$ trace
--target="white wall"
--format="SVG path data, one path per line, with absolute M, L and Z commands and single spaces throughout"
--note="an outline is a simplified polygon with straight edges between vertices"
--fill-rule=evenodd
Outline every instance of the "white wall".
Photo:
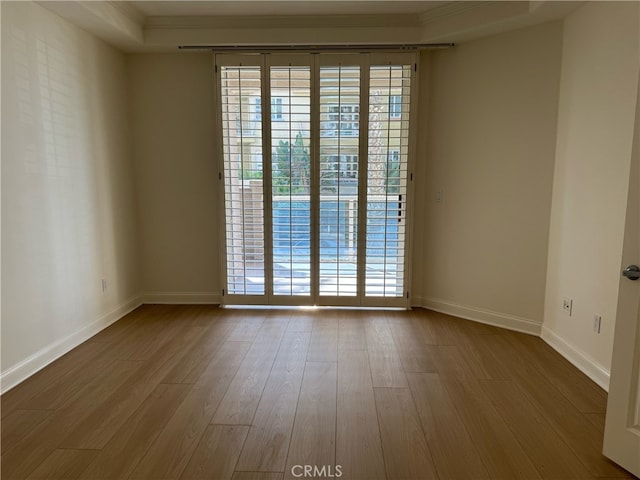
M 638 3 L 588 2 L 565 20 L 555 173 L 554 179 L 543 337 L 591 375 L 597 382 L 606 387 L 612 352 L 630 164 L 633 133 L 639 126 L 634 124 L 634 109 L 636 100 L 640 51 Z M 564 296 L 574 300 L 571 318 L 561 309 Z M 592 331 L 592 319 L 595 313 L 602 315 L 601 334 Z
M 219 217 L 217 168 L 214 154 L 215 139 L 213 94 L 214 90 L 212 57 L 210 53 L 183 52 L 168 54 L 131 55 L 129 59 L 130 79 L 130 98 L 134 136 L 134 156 L 138 182 L 136 186 L 139 206 L 142 288 L 148 301 L 213 302 L 220 300 L 219 234 L 223 226 Z
M 435 130 L 429 129 L 429 141 L 420 145 L 415 216 L 416 236 L 412 291 L 414 299 L 442 300 L 475 308 L 475 313 L 497 312 L 500 321 L 514 322 L 521 328 L 538 330 L 542 319 L 547 244 L 561 43 L 561 24 L 553 23 L 466 44 L 435 54 L 433 63 L 422 57 L 420 111 L 431 101 L 435 110 L 428 118 L 420 117 L 421 133 L 427 121 L 433 122 Z M 142 54 L 129 56 L 131 106 L 133 114 L 134 145 L 140 225 L 142 288 L 149 301 L 218 301 L 220 292 L 220 228 L 216 175 L 213 84 L 210 53 Z M 454 230 L 443 232 L 440 224 L 448 222 L 434 206 L 421 198 L 436 187 L 446 189 L 444 206 L 457 221 Z M 453 261 L 460 253 L 476 271 L 459 278 L 449 273 L 447 263 L 434 267 L 447 253 Z M 487 211 L 498 212 L 473 236 L 479 241 L 471 251 L 468 246 L 467 221 L 478 221 L 479 213 Z M 523 277 L 514 262 L 520 261 L 523 248 L 527 250 L 522 268 L 531 270 Z M 482 290 L 475 289 L 476 283 L 485 283 L 488 276 L 494 280 Z M 487 169 L 478 177 L 474 169 L 482 163 Z M 467 113 L 479 110 L 484 113 L 472 118 Z M 516 270 L 521 278 L 505 278 Z M 461 195 L 454 201 L 453 195 L 458 188 Z M 460 237 L 452 252 L 452 239 Z M 444 175 L 449 183 L 437 184 Z M 442 279 L 441 272 L 452 278 Z
M 414 301 L 427 307 L 470 318 L 539 334 L 543 315 L 549 220 L 555 144 L 562 34 L 562 23 L 553 22 L 458 45 L 452 49 L 439 51 L 423 57 L 421 96 L 428 95 L 428 110 L 421 109 L 417 188 L 422 191 L 424 203 L 416 209 L 416 247 L 422 251 L 414 264 Z M 441 204 L 435 201 L 437 191 L 443 192 Z
M 7 389 L 96 332 L 137 304 L 138 293 L 135 214 L 126 93 L 126 60 L 124 55 L 35 4 L 2 2 L 2 360 L 2 389 Z M 107 279 L 107 291 L 103 294 L 101 281 Z

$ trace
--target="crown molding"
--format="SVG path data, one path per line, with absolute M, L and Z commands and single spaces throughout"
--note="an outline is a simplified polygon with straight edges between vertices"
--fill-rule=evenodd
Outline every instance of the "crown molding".
M 454 16 L 487 5 L 485 4 L 496 3 L 489 1 L 462 1 L 458 2 L 453 2 L 429 10 L 422 13 L 418 16 L 419 21 L 422 25 L 426 25 L 430 23 L 439 21 L 444 18 Z
M 436 11 L 434 16 L 422 24 L 422 32 L 421 41 L 426 43 L 449 42 L 462 43 L 476 39 L 564 18 L 573 11 L 581 6 L 585 2 L 579 1 L 537 1 L 489 1 L 467 2 L 467 8 L 455 8 L 456 5 L 444 5 L 441 12 Z
M 144 44 L 143 19 L 139 12 L 132 10 L 132 6 L 116 1 L 47 1 L 41 0 L 36 2 L 40 6 L 56 14 L 110 44 L 125 51 L 138 48 Z
M 415 15 L 404 14 L 388 15 L 330 15 L 302 16 L 298 15 L 250 16 L 159 16 L 147 17 L 144 24 L 145 30 L 162 29 L 270 29 L 283 28 L 288 29 L 297 28 L 360 28 L 383 27 L 420 27 L 420 19 Z
M 128 2 L 119 0 L 111 0 L 107 2 L 114 9 L 119 11 L 130 19 L 142 29 L 145 23 L 146 16 L 139 11 L 134 5 Z

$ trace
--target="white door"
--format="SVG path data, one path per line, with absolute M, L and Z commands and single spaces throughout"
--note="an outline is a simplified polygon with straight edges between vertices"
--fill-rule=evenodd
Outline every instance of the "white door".
M 607 411 L 603 453 L 608 457 L 635 475 L 640 477 L 640 279 L 633 281 L 621 275 L 618 306 Z M 640 131 L 640 91 L 639 91 L 636 110 L 635 130 L 632 157 L 622 263 L 622 270 L 630 265 L 640 265 Z

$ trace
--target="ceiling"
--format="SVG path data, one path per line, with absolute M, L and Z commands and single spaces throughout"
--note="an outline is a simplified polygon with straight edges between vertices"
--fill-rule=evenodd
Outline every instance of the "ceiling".
M 456 43 L 562 18 L 584 2 L 551 0 L 511 1 L 403 1 L 364 0 L 354 1 L 295 0 L 159 1 L 69 0 L 62 1 L 42 0 L 41 5 L 118 48 L 126 52 L 175 51 L 178 46 L 202 46 L 251 47 L 255 46 L 362 45 L 372 44 L 399 45 L 451 42 Z
M 133 1 L 127 2 L 145 17 L 156 16 L 201 16 L 282 15 L 350 15 L 373 14 L 419 14 L 451 2 L 440 1 L 328 1 L 235 1 Z

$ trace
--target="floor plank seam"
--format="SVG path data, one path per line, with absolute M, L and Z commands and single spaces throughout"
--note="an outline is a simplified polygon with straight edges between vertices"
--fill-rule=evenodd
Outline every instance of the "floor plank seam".
M 427 446 L 429 450 L 430 458 L 435 470 L 438 477 L 444 480 L 446 480 L 438 470 L 438 464 L 435 460 L 433 453 L 433 448 L 430 441 L 429 441 L 427 433 L 423 424 L 422 419 L 418 418 L 420 422 L 420 427 Z M 416 414 L 418 411 L 417 404 L 415 400 L 414 391 L 409 387 L 409 393 L 410 393 L 414 408 L 416 409 Z M 440 374 L 435 374 L 438 375 L 438 379 Z
M 377 423 L 378 434 L 380 439 L 380 445 L 382 456 L 382 461 L 384 469 L 384 477 L 388 480 L 394 480 L 392 479 L 388 479 L 387 470 L 387 463 L 384 452 L 384 446 L 382 440 L 382 435 L 380 417 L 376 398 L 374 393 L 373 380 L 373 375 L 371 369 L 370 352 L 367 347 L 367 355 L 370 379 L 371 379 L 371 393 L 373 397 L 374 406 L 376 415 Z M 366 341 L 366 335 L 365 338 Z

